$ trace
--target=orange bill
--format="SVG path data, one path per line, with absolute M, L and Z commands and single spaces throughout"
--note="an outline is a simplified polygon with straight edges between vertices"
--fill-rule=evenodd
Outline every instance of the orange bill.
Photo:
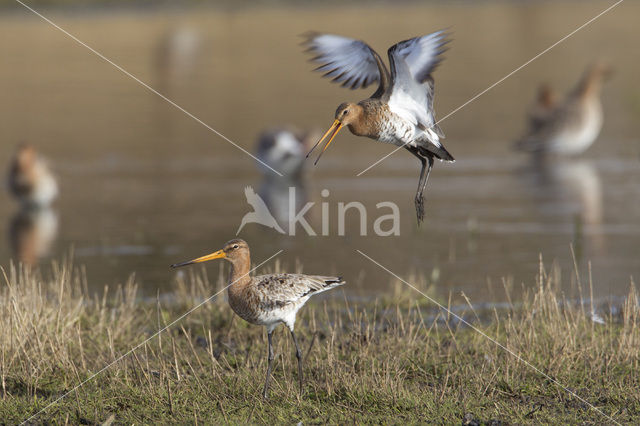
M 221 258 L 225 258 L 227 256 L 223 250 L 219 250 L 215 252 L 192 260 L 174 264 L 170 267 L 175 268 L 191 264 L 204 262 L 215 259 Z
M 341 122 L 337 118 L 331 126 L 323 136 L 316 144 L 309 153 L 310 154 L 313 149 L 329 136 L 328 142 L 324 146 L 322 151 L 319 155 L 317 159 L 315 160 L 314 165 L 316 165 L 320 159 L 322 155 L 326 150 L 333 140 L 337 134 L 343 126 Z

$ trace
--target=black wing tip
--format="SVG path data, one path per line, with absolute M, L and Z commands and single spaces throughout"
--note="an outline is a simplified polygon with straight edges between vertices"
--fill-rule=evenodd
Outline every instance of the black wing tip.
M 344 281 L 342 276 L 339 276 L 333 279 L 325 280 L 325 283 L 328 284 L 345 284 L 346 282 Z
M 438 153 L 437 158 L 438 158 L 443 161 L 451 162 L 455 162 L 455 159 L 448 151 L 443 145 L 441 148 L 442 151 Z

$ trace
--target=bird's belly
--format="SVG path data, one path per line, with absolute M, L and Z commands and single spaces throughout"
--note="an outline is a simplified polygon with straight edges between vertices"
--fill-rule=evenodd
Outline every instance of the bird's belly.
M 293 325 L 297 311 L 306 301 L 306 299 L 301 300 L 301 303 L 289 303 L 281 304 L 276 302 L 272 303 L 258 298 L 247 292 L 242 299 L 235 297 L 229 297 L 229 304 L 235 313 L 244 320 L 252 324 L 270 327 L 282 322 L 288 325 Z
M 382 142 L 389 143 L 399 146 L 403 146 L 407 144 L 410 144 L 416 140 L 416 126 L 411 123 L 406 121 L 393 113 L 389 118 L 380 124 L 380 132 L 377 139 Z
M 557 153 L 567 155 L 572 155 L 579 154 L 586 150 L 595 140 L 599 134 L 602 126 L 602 114 L 598 108 L 592 107 L 587 113 L 580 124 L 566 129 L 554 138 L 552 140 L 550 144 L 551 150 Z

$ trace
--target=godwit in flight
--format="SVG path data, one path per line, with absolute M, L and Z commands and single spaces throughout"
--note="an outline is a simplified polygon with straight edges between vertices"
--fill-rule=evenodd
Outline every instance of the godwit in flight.
M 595 63 L 587 69 L 578 83 L 567 95 L 562 101 L 556 101 L 551 89 L 541 89 L 538 100 L 529 115 L 529 128 L 526 134 L 516 142 L 516 148 L 525 151 L 542 154 L 578 155 L 591 146 L 599 134 L 603 123 L 603 115 L 600 95 L 603 80 L 611 74 L 611 68 L 603 63 Z
M 363 88 L 378 80 L 378 87 L 371 97 L 356 103 L 343 103 L 336 110 L 334 123 L 316 145 L 329 137 L 316 163 L 342 127 L 346 125 L 353 134 L 404 147 L 420 160 L 422 166 L 415 201 L 418 223 L 424 219 L 424 208 L 423 193 L 435 158 L 453 163 L 453 158 L 439 140 L 445 136 L 436 123 L 433 106 L 434 90 L 433 71 L 441 61 L 447 41 L 445 32 L 439 31 L 428 35 L 399 42 L 388 49 L 390 74 L 380 56 L 363 41 L 335 35 L 310 33 L 304 44 L 316 55 L 312 60 L 321 64 L 316 70 L 325 72 L 325 76 L 332 77 L 334 81 L 352 89 Z
M 11 193 L 24 207 L 45 207 L 50 205 L 58 195 L 58 187 L 56 181 L 45 160 L 41 157 L 33 146 L 26 144 L 21 144 L 17 150 L 10 166 L 8 178 L 8 186 Z
M 227 289 L 229 304 L 235 313 L 249 323 L 266 326 L 268 335 L 268 367 L 263 392 L 263 397 L 267 398 L 274 356 L 272 345 L 272 334 L 278 323 L 283 323 L 289 328 L 296 350 L 296 356 L 298 363 L 298 374 L 300 391 L 302 394 L 303 374 L 302 366 L 303 358 L 294 331 L 294 327 L 297 313 L 310 297 L 345 283 L 341 277 L 315 276 L 296 274 L 272 274 L 250 277 L 250 252 L 248 244 L 240 239 L 235 239 L 226 243 L 222 249 L 208 255 L 193 260 L 172 265 L 173 268 L 220 258 L 228 260 L 231 264 L 232 268 Z

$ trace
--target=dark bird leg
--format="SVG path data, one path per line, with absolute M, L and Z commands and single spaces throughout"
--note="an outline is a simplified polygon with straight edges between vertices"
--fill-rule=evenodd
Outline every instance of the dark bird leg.
M 434 161 L 432 155 L 422 156 L 417 148 L 409 147 L 408 150 L 421 161 L 421 169 L 415 201 L 418 225 L 420 225 L 424 218 L 424 200 L 423 193 L 427 183 Z
M 294 329 L 290 329 L 291 333 L 296 350 L 296 356 L 298 363 L 298 370 L 300 394 L 302 394 L 303 390 L 303 368 L 302 364 L 303 362 L 302 358 L 302 354 L 299 348 L 295 334 L 293 330 Z
M 273 329 L 268 332 L 268 366 L 264 388 L 263 393 L 263 397 L 266 399 L 268 396 L 268 391 L 272 370 L 272 364 L 274 357 L 272 345 L 272 337 Z

